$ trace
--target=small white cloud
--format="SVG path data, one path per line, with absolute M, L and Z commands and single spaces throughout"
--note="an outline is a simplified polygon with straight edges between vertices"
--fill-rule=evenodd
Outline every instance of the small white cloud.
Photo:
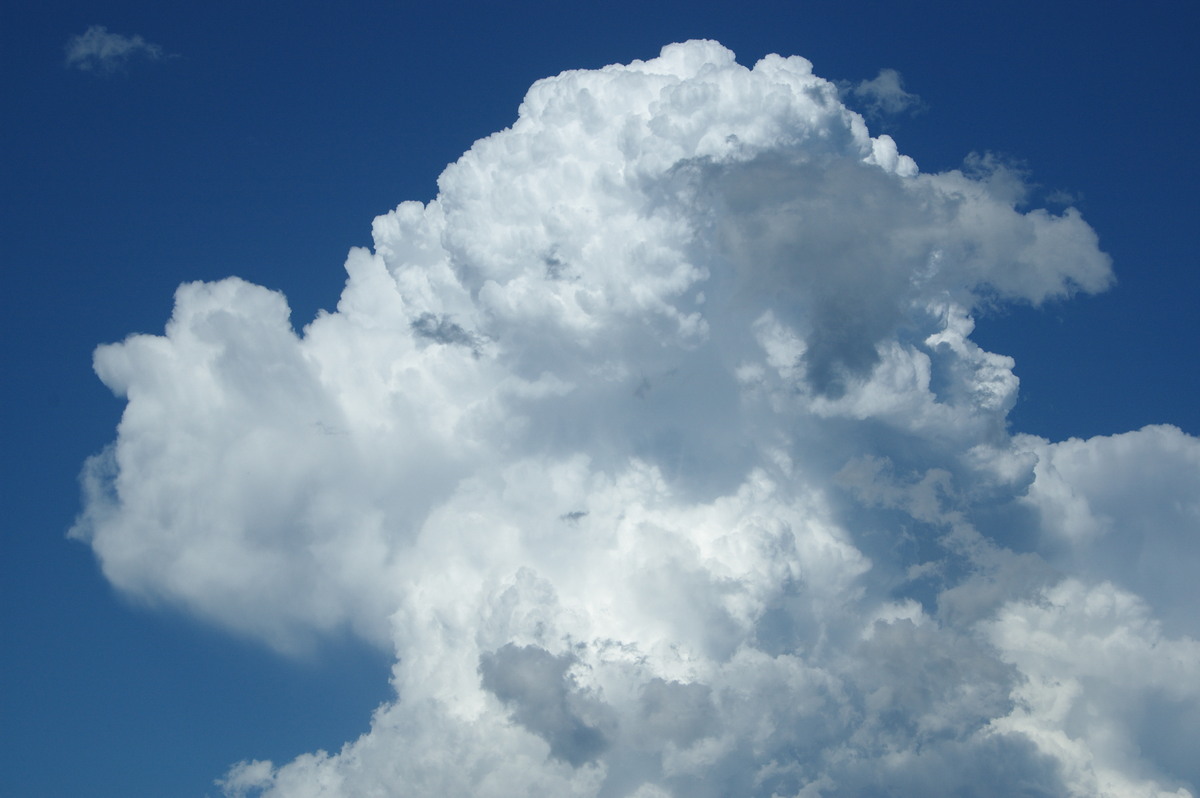
M 147 41 L 140 35 L 128 36 L 109 32 L 104 25 L 92 25 L 83 34 L 72 37 L 66 46 L 66 67 L 85 71 L 111 73 L 125 66 L 130 61 L 137 58 L 155 61 L 168 57 L 161 46 Z
M 902 75 L 896 70 L 884 67 L 877 76 L 869 81 L 865 80 L 850 88 L 849 93 L 861 102 L 868 116 L 877 117 L 900 114 L 907 111 L 918 112 L 925 107 L 919 96 L 904 90 Z

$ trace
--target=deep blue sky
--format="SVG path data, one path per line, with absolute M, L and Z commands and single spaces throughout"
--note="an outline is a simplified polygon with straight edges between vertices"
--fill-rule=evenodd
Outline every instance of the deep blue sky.
M 1015 358 L 1023 389 L 1012 427 L 1055 439 L 1121 432 L 1164 421 L 1200 434 L 1200 376 L 1195 355 L 1200 336 L 1200 276 L 1196 242 L 1198 162 L 1191 143 L 1200 97 L 1200 70 L 1193 48 L 1197 9 L 1182 3 L 909 2 L 609 3 L 236 3 L 221 0 L 200 4 L 145 2 L 9 4 L 0 14 L 3 314 L 3 503 L 0 795 L 200 796 L 231 762 L 244 757 L 281 759 L 342 742 L 365 730 L 371 708 L 386 698 L 389 657 L 337 640 L 309 662 L 291 662 L 167 612 L 131 607 L 106 587 L 87 548 L 64 537 L 79 506 L 77 477 L 82 461 L 111 440 L 123 406 L 91 373 L 91 349 L 134 332 L 161 332 L 179 282 L 236 275 L 287 293 L 297 328 L 338 300 L 347 248 L 370 243 L 370 221 L 405 199 L 431 200 L 440 170 L 478 139 L 509 124 L 529 83 L 560 71 L 651 57 L 668 41 L 717 38 L 749 65 L 768 52 L 804 55 L 824 78 L 858 81 L 894 67 L 927 105 L 923 114 L 892 119 L 886 129 L 926 172 L 954 167 L 971 151 L 993 151 L 1026 164 L 1042 193 L 1070 192 L 1114 259 L 1119 284 L 1110 293 L 1037 310 L 1008 310 L 980 321 L 976 341 Z M 158 44 L 171 57 L 100 76 L 64 67 L 64 44 L 94 24 Z

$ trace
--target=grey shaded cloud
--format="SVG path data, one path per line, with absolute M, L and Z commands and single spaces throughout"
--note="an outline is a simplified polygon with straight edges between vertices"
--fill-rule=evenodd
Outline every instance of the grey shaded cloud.
M 669 682 L 656 677 L 642 686 L 640 695 L 642 716 L 647 732 L 658 738 L 664 738 L 681 746 L 690 746 L 702 738 L 716 733 L 719 729 L 719 717 L 713 701 L 711 688 L 704 684 L 673 681 Z
M 588 724 L 579 712 L 587 708 L 587 699 L 579 694 L 569 671 L 575 660 L 568 656 L 554 656 L 544 649 L 534 646 L 519 647 L 509 643 L 496 651 L 482 654 L 479 667 L 483 687 L 511 708 L 516 721 L 547 741 L 551 755 L 576 766 L 595 760 L 609 745 L 600 729 Z
M 464 346 L 476 352 L 483 342 L 480 336 L 473 334 L 446 316 L 441 316 L 431 313 L 425 313 L 412 321 L 411 325 L 414 332 L 419 336 L 441 344 L 458 345 Z
M 848 95 L 859 103 L 870 118 L 879 118 L 901 114 L 906 112 L 915 113 L 922 111 L 925 107 L 920 97 L 905 90 L 902 76 L 896 69 L 882 68 L 876 77 L 870 80 L 864 80 L 852 85 L 844 84 Z

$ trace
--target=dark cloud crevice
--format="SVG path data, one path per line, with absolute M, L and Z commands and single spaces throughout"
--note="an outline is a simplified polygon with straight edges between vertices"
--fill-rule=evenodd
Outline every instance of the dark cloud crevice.
M 481 655 L 479 669 L 483 686 L 510 708 L 516 721 L 548 742 L 551 755 L 576 767 L 596 760 L 609 746 L 609 742 L 599 729 L 587 723 L 580 713 L 590 700 L 578 692 L 569 671 L 575 661 L 570 655 L 556 657 L 544 649 L 534 646 L 517 646 L 510 643 L 493 652 Z

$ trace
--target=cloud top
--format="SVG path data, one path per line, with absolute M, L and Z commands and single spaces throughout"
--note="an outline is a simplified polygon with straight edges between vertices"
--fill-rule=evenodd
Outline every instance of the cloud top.
M 1172 472 L 1171 496 L 1200 495 L 1196 440 L 1168 426 L 1064 445 L 1009 433 L 1006 417 L 1018 390 L 1012 361 L 972 342 L 972 314 L 982 303 L 1045 301 L 1108 287 L 1111 265 L 1077 211 L 1017 210 L 1012 184 L 979 166 L 929 175 L 849 109 L 804 58 L 769 56 L 748 69 L 713 41 L 666 46 L 658 58 L 542 79 L 528 91 L 514 125 L 479 141 L 441 176 L 436 200 L 404 203 L 374 221 L 374 248 L 351 250 L 339 307 L 295 332 L 284 296 L 237 279 L 182 285 L 164 335 L 138 335 L 96 350 L 96 373 L 128 403 L 115 443 L 85 468 L 85 507 L 73 534 L 91 544 L 112 583 L 140 599 L 174 605 L 286 651 L 341 627 L 396 652 L 396 701 L 377 710 L 369 733 L 336 752 L 236 765 L 222 781 L 227 794 L 284 796 L 385 794 L 651 796 L 1021 795 L 1191 795 L 1197 775 L 1152 721 L 1185 730 L 1197 721 L 1195 631 L 1169 620 L 1180 599 L 1150 588 L 1178 564 L 1152 556 L 1132 579 L 1102 530 L 1136 525 L 1144 507 L 1106 500 L 1105 485 Z M 1142 551 L 1160 552 L 1164 535 L 1196 536 L 1198 508 L 1184 500 L 1143 528 Z M 1165 689 L 1178 709 L 1140 716 Z
M 126 67 L 130 61 L 140 58 L 155 61 L 168 57 L 162 47 L 147 41 L 140 35 L 129 36 L 108 31 L 105 25 L 92 25 L 82 34 L 72 37 L 65 47 L 65 66 L 87 72 L 112 73 Z

